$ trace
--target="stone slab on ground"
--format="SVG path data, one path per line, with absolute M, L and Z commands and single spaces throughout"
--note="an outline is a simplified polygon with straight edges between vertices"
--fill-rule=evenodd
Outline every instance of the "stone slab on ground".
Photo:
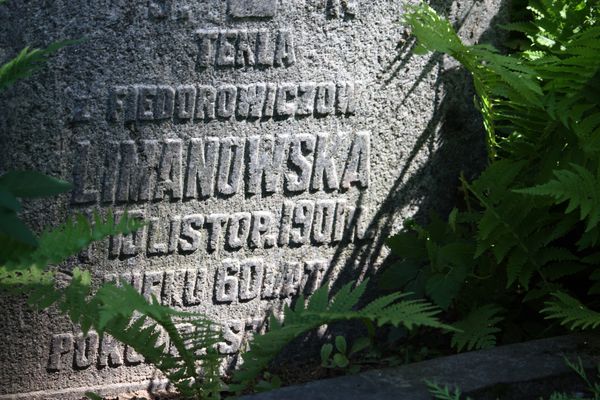
M 425 379 L 459 388 L 464 394 L 492 387 L 497 384 L 530 381 L 563 375 L 571 371 L 564 362 L 563 355 L 571 359 L 581 357 L 587 365 L 594 365 L 599 361 L 600 337 L 579 335 L 570 335 L 498 347 L 493 349 L 465 353 L 402 366 L 395 368 L 368 371 L 360 374 L 312 382 L 302 385 L 288 387 L 260 394 L 246 396 L 239 398 L 245 400 L 334 400 L 338 399 L 419 400 L 432 400 L 424 383 Z

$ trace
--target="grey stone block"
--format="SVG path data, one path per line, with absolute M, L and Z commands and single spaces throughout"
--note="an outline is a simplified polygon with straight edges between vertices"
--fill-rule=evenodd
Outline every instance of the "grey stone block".
M 75 188 L 71 195 L 30 202 L 22 216 L 37 230 L 60 223 L 70 214 L 127 210 L 149 222 L 136 234 L 103 242 L 58 268 L 67 275 L 77 265 L 93 272 L 95 284 L 123 277 L 148 298 L 155 295 L 163 304 L 208 315 L 225 326 L 221 352 L 232 356 L 271 311 L 277 313 L 301 293 L 308 295 L 327 280 L 335 286 L 373 274 L 386 261 L 385 237 L 399 229 L 406 217 L 422 218 L 432 209 L 447 211 L 453 199 L 459 170 L 474 176 L 485 159 L 482 129 L 473 107 L 468 79 L 442 56 L 412 56 L 407 31 L 400 23 L 405 1 L 256 0 L 252 1 L 83 0 L 9 1 L 0 6 L 0 52 L 5 60 L 27 45 L 41 47 L 60 39 L 87 39 L 60 52 L 44 68 L 0 94 L 0 171 L 32 169 L 73 181 Z M 146 385 L 157 373 L 129 349 L 92 333 L 85 337 L 55 310 L 33 313 L 18 299 L 2 295 L 0 321 L 0 398 L 73 398 L 88 388 L 107 391 Z M 461 25 L 461 34 L 472 41 L 484 34 L 501 6 L 501 0 L 443 0 L 433 5 Z
M 359 374 L 312 382 L 302 385 L 284 388 L 261 394 L 240 397 L 244 400 L 322 400 L 368 399 L 389 400 L 430 400 L 432 396 L 427 389 L 424 381 L 428 380 L 453 388 L 459 388 L 464 394 L 490 388 L 499 384 L 512 384 L 543 379 L 551 379 L 564 374 L 573 373 L 566 364 L 563 357 L 573 360 L 580 356 L 588 368 L 594 368 L 600 360 L 597 353 L 600 343 L 598 336 L 572 335 L 504 346 L 492 349 L 455 355 L 389 369 L 367 371 Z M 539 398 L 538 393 L 532 393 L 533 398 Z

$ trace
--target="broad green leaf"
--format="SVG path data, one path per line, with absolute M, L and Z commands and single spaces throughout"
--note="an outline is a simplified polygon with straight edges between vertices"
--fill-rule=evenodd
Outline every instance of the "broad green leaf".
M 16 197 L 31 198 L 52 196 L 70 191 L 73 187 L 70 183 L 33 171 L 12 171 L 0 176 L 0 188 L 11 193 Z

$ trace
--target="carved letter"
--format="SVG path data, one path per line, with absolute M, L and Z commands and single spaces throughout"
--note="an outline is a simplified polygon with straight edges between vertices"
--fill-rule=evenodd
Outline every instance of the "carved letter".
M 157 93 L 157 87 L 153 85 L 140 85 L 137 87 L 138 93 L 138 119 L 141 121 L 150 121 L 154 120 L 155 100 Z
M 238 95 L 237 116 L 243 118 L 260 118 L 262 115 L 263 106 L 265 101 L 265 95 L 266 87 L 264 83 L 259 83 L 251 85 L 238 85 Z
M 331 144 L 329 134 L 318 134 L 317 139 L 318 137 L 315 155 L 313 175 L 311 189 L 316 190 L 323 190 L 323 181 L 325 177 L 326 189 L 329 190 L 334 190 L 339 188 L 339 180 L 335 161 L 336 161 L 335 157 L 337 153 L 339 144 L 339 137 L 337 134 L 333 139 Z
M 318 115 L 326 115 L 330 114 L 334 112 L 335 102 L 336 88 L 334 83 L 330 82 L 325 82 L 327 83 L 320 84 L 317 89 L 316 102 L 316 111 Z
M 143 290 L 142 294 L 146 299 L 148 301 L 152 301 L 153 297 L 160 299 L 161 295 L 161 290 L 163 279 L 164 272 L 153 272 L 145 272 L 143 280 Z
M 248 238 L 250 230 L 251 214 L 247 212 L 243 212 L 239 213 L 234 213 L 229 220 L 229 224 L 227 232 L 227 245 L 232 249 L 238 249 L 242 247 L 246 242 Z
M 342 181 L 342 187 L 347 190 L 354 182 L 358 182 L 360 187 L 364 188 L 368 187 L 370 179 L 370 133 L 364 131 L 358 133 L 355 137 L 352 144 L 349 157 L 347 161 L 345 170 Z
M 337 84 L 336 109 L 337 114 L 354 115 L 356 110 L 355 95 L 355 87 L 353 82 L 342 82 Z
M 270 32 L 266 30 L 260 30 L 257 34 L 256 46 L 257 64 L 264 66 L 271 66 L 273 63 L 273 57 L 274 51 L 272 47 L 271 38 Z
M 305 157 L 312 153 L 315 147 L 315 136 L 308 134 L 300 134 L 292 137 L 291 142 L 289 161 L 295 168 L 297 175 L 292 172 L 286 174 L 287 185 L 286 186 L 287 190 L 293 192 L 306 191 L 309 186 L 312 166 L 312 162 Z
M 239 138 L 230 137 L 222 140 L 221 143 L 218 173 L 217 189 L 219 194 L 226 195 L 232 195 L 237 193 L 242 173 L 244 158 L 244 152 L 243 139 Z
M 281 135 L 274 140 L 272 136 L 252 136 L 247 139 L 249 156 L 248 171 L 248 179 L 246 192 L 250 194 L 258 194 L 262 192 L 263 186 L 263 175 L 264 177 L 264 191 L 268 193 L 276 193 L 279 186 L 280 176 L 286 151 L 289 144 L 289 135 Z
M 250 246 L 255 248 L 272 247 L 275 243 L 275 236 L 270 233 L 272 225 L 274 221 L 274 217 L 272 213 L 267 211 L 258 211 L 253 213 L 252 214 L 252 227 L 250 237 Z
M 292 229 L 291 236 L 291 242 L 299 245 L 308 243 L 309 241 L 312 224 L 315 205 L 313 201 L 307 200 L 299 200 L 294 211 L 293 226 L 298 226 L 298 229 Z
M 249 66 L 253 66 L 255 63 L 254 51 L 253 51 L 248 38 L 248 32 L 245 30 L 240 30 L 238 33 L 237 49 L 236 56 L 236 65 L 239 67 Z
M 233 66 L 235 62 L 236 51 L 235 47 L 237 36 L 237 30 L 228 30 L 226 31 L 222 31 L 219 33 L 219 37 L 217 57 L 216 64 L 219 66 Z
M 215 58 L 215 42 L 218 36 L 217 32 L 213 30 L 199 30 L 195 33 L 197 33 L 199 41 L 199 48 L 198 65 L 205 68 L 210 66 L 214 64 Z
M 183 218 L 181 232 L 181 237 L 179 240 L 179 247 L 182 252 L 194 252 L 199 248 L 200 244 L 201 234 L 199 231 L 203 225 L 204 219 L 203 215 L 199 214 L 193 214 Z
M 210 120 L 215 118 L 216 106 L 217 91 L 214 87 L 210 86 L 199 86 L 198 89 L 197 102 L 195 108 L 195 119 L 200 120 Z
M 47 368 L 51 371 L 60 371 L 63 367 L 62 361 L 65 355 L 71 352 L 73 348 L 73 334 L 62 334 L 54 335 L 51 340 L 50 349 L 50 353 Z
M 218 247 L 223 226 L 226 221 L 227 221 L 228 217 L 226 214 L 211 214 L 206 217 L 205 223 L 211 226 L 211 229 L 209 230 L 208 247 L 207 245 L 209 251 L 215 251 Z
M 293 36 L 291 32 L 287 30 L 279 30 L 276 41 L 275 51 L 274 66 L 283 66 L 287 67 L 295 63 L 295 53 L 294 49 Z
M 288 83 L 284 83 L 279 85 L 277 90 L 276 109 L 276 114 L 279 116 L 289 117 L 294 115 L 296 108 L 297 86 L 294 84 Z
M 106 154 L 104 174 L 102 184 L 102 201 L 106 203 L 113 203 L 115 200 L 115 194 L 117 187 L 117 182 L 119 174 L 120 150 L 120 143 L 115 141 L 111 141 L 107 143 L 108 150 Z
M 250 259 L 242 262 L 241 271 L 241 275 L 239 295 L 240 300 L 247 301 L 254 299 L 260 294 L 260 290 L 262 286 L 263 276 L 263 263 L 262 259 Z
M 186 279 L 184 293 L 184 304 L 187 306 L 191 306 L 200 304 L 202 300 L 203 289 L 205 284 L 205 271 L 202 269 L 198 269 L 196 270 L 186 270 Z
M 183 295 L 185 284 L 186 271 L 182 270 L 175 271 L 167 271 L 164 273 L 162 293 L 161 294 L 161 304 L 169 307 L 176 306 L 182 307 L 183 303 Z
M 87 335 L 79 334 L 75 342 L 75 346 L 74 363 L 75 367 L 79 369 L 83 369 L 87 368 L 92 365 L 97 355 L 99 340 L 98 334 L 93 331 L 89 331 Z
M 78 204 L 95 203 L 97 200 L 98 190 L 91 190 L 87 188 L 87 183 L 89 160 L 89 155 L 90 141 L 81 141 L 76 144 L 74 169 L 73 170 L 73 178 L 74 188 L 72 194 L 72 204 Z
M 135 121 L 137 117 L 137 88 L 124 86 L 115 86 L 110 95 L 109 113 L 108 120 L 115 122 L 121 121 L 130 122 Z
M 163 120 L 172 118 L 174 114 L 175 98 L 175 90 L 169 86 L 162 85 L 157 87 L 157 93 L 155 101 L 154 119 L 158 120 Z
M 237 261 L 232 259 L 225 259 L 218 268 L 215 287 L 215 297 L 218 302 L 233 302 L 238 296 L 238 288 L 239 284 L 236 276 L 229 273 L 237 274 L 239 271 L 239 265 Z
M 314 111 L 315 98 L 316 94 L 316 84 L 311 82 L 304 82 L 299 85 L 298 90 L 298 99 L 297 104 L 296 115 L 300 115 L 303 116 L 308 115 L 312 115 Z
M 147 251 L 149 255 L 161 255 L 167 253 L 167 243 L 160 241 L 162 235 L 160 234 L 162 226 L 160 218 L 153 217 L 149 219 L 148 224 L 148 244 Z
M 179 119 L 186 120 L 191 119 L 194 115 L 194 111 L 196 100 L 196 88 L 192 85 L 185 85 L 177 87 L 176 97 L 177 109 L 177 116 Z
M 189 146 L 189 150 L 186 177 L 186 183 L 185 198 L 205 198 L 213 195 L 215 166 L 217 161 L 219 143 L 218 138 L 210 137 L 205 139 L 205 144 L 203 145 L 202 139 L 192 138 Z
M 108 335 L 104 334 L 101 341 L 100 350 L 100 354 L 98 360 L 98 366 L 101 368 L 105 367 L 109 365 L 113 367 L 119 366 L 123 364 L 123 357 L 122 359 L 123 350 L 118 342 L 114 339 Z
M 334 200 L 317 200 L 315 209 L 315 213 L 313 227 L 313 238 L 316 243 L 325 243 L 330 242 L 332 235 L 336 204 Z
M 138 155 L 135 142 L 131 141 L 125 141 L 121 143 L 121 158 L 117 191 L 117 200 L 122 202 L 149 201 L 152 188 L 152 181 L 155 176 L 156 170 L 158 147 L 158 142 L 153 140 L 144 140 L 141 144 L 140 154 Z
M 288 244 L 289 242 L 291 226 L 294 208 L 294 202 L 284 201 L 282 208 L 280 225 L 278 241 L 279 246 L 283 246 Z
M 165 192 L 169 194 L 171 201 L 180 199 L 182 195 L 182 141 L 178 139 L 166 139 L 163 146 L 163 150 L 158 173 L 158 177 L 154 196 L 154 200 L 163 200 Z
M 217 115 L 221 118 L 229 118 L 234 115 L 235 110 L 236 106 L 236 100 L 237 88 L 232 85 L 226 85 L 219 87 L 217 94 Z
M 224 342 L 218 344 L 218 349 L 219 353 L 224 354 L 233 354 L 237 353 L 240 349 L 242 342 L 244 331 L 244 323 L 239 320 L 234 320 L 224 324 L 223 336 Z

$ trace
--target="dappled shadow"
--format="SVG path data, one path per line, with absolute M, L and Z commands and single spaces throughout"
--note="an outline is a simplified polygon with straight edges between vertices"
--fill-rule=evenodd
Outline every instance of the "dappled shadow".
M 433 72 L 437 72 L 437 79 L 433 87 L 435 95 L 432 117 L 416 139 L 410 153 L 403 157 L 404 165 L 380 206 L 372 216 L 367 231 L 375 233 L 374 237 L 356 245 L 351 252 L 339 275 L 334 279 L 334 271 L 330 270 L 325 278 L 328 282 L 334 280 L 333 293 L 343 284 L 351 280 L 375 275 L 376 268 L 374 262 L 382 252 L 386 240 L 397 228 L 397 213 L 415 203 L 415 199 L 419 199 L 418 208 L 412 218 L 419 222 L 425 222 L 432 211 L 446 216 L 455 202 L 461 171 L 468 178 L 473 178 L 483 169 L 487 161 L 485 138 L 481 118 L 473 103 L 474 92 L 469 74 L 454 64 L 448 68 L 448 60 L 440 54 L 432 54 L 418 77 L 405 92 L 399 105 L 405 104 L 415 93 L 415 88 Z M 398 84 L 397 77 L 413 57 L 414 40 L 407 40 L 398 47 L 398 54 L 385 70 L 381 81 L 383 86 Z M 489 28 L 481 36 L 481 42 L 495 42 L 497 29 Z M 498 25 L 497 19 L 504 21 L 508 1 L 502 1 L 499 14 L 492 21 L 491 27 Z M 413 172 L 413 165 L 423 150 L 429 150 L 429 158 Z M 447 15 L 448 2 L 438 1 L 431 4 L 439 13 Z M 473 9 L 475 1 L 455 24 L 455 29 L 460 29 Z M 331 265 L 337 265 L 345 251 L 346 246 L 339 246 L 334 254 Z M 357 208 L 364 203 L 364 193 L 359 199 Z M 389 256 L 382 264 L 386 265 L 392 260 Z

